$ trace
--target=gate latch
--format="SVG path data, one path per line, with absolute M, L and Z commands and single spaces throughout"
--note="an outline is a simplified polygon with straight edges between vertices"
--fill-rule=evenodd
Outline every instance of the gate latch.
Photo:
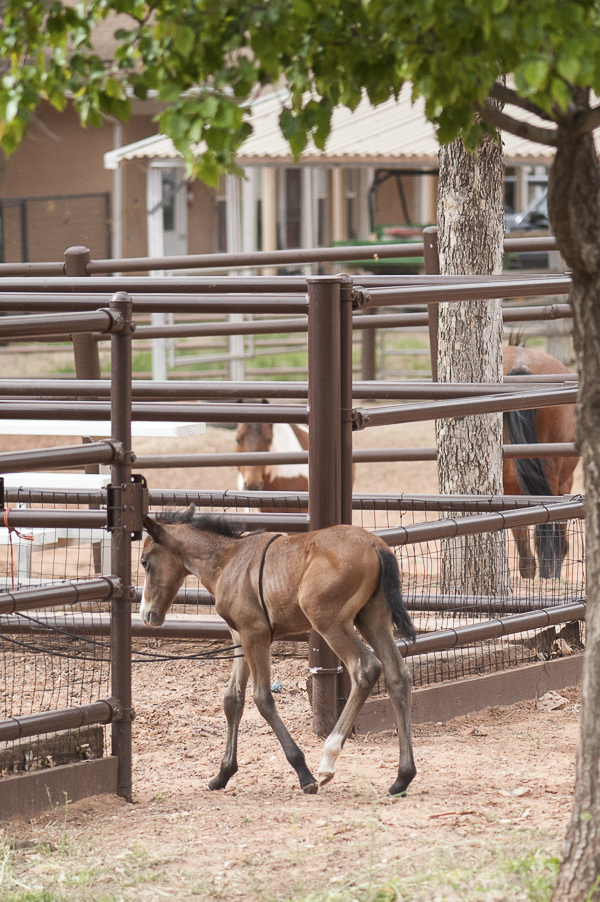
M 133 541 L 138 541 L 142 538 L 144 516 L 148 514 L 148 491 L 146 479 L 142 474 L 132 474 L 130 483 L 126 483 L 118 485 L 108 484 L 107 489 L 107 529 L 112 532 L 118 531 L 131 532 Z

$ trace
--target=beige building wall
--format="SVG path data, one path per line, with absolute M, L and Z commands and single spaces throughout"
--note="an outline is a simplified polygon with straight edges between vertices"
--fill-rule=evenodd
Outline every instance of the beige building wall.
M 114 124 L 109 119 L 101 129 L 93 127 L 83 128 L 73 108 L 69 106 L 61 113 L 48 104 L 43 104 L 32 119 L 28 134 L 20 147 L 0 168 L 0 199 L 110 193 L 109 218 L 112 214 L 113 173 L 104 168 L 103 154 L 114 147 Z M 59 260 L 68 246 L 78 244 L 89 246 L 93 257 L 105 258 L 109 250 L 105 235 L 106 208 L 103 201 L 63 200 L 28 202 L 29 260 Z M 145 165 L 131 164 L 123 172 L 123 256 L 137 256 L 146 254 Z M 4 204 L 4 255 L 8 262 L 23 259 L 20 208 Z M 151 115 L 133 115 L 130 122 L 122 124 L 122 143 L 127 144 L 155 134 L 158 128 Z

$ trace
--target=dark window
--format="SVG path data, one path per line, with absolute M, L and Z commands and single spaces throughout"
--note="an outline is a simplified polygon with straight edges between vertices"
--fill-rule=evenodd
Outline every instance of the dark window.
M 286 248 L 300 248 L 302 243 L 301 226 L 301 216 L 302 182 L 300 169 L 285 169 L 286 187 Z

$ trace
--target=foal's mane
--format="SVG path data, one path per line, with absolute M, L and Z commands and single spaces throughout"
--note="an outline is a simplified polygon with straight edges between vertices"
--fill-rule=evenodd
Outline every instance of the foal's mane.
M 202 514 L 196 515 L 192 508 L 185 511 L 179 511 L 165 512 L 156 518 L 157 522 L 164 525 L 182 524 L 190 526 L 199 531 L 207 531 L 230 538 L 240 538 L 245 532 L 243 525 L 236 524 L 226 520 L 222 517 L 209 514 Z

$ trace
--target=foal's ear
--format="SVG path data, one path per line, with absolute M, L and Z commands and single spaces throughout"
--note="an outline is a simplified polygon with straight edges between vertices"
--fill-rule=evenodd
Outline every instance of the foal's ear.
M 198 569 L 191 563 L 189 559 L 183 557 L 183 563 L 184 567 L 188 573 L 195 576 L 201 581 L 201 575 Z
M 162 526 L 153 519 L 146 515 L 143 518 L 143 525 L 147 532 L 155 542 L 160 544 L 164 538 L 165 532 Z

